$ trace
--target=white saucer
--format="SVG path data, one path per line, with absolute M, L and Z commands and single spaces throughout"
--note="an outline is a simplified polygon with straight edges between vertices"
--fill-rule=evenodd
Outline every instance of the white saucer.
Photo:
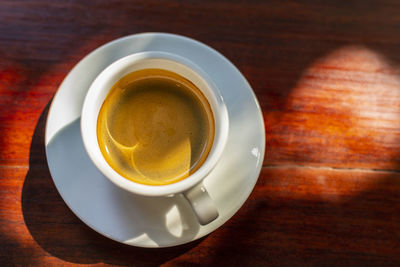
M 178 245 L 198 239 L 217 229 L 235 214 L 249 196 L 258 178 L 262 165 L 265 148 L 265 135 L 262 114 L 254 93 L 246 80 L 233 64 L 215 50 L 195 40 L 176 35 L 159 33 L 145 33 L 128 36 L 111 42 L 95 50 L 79 62 L 66 77 L 55 96 L 51 105 L 47 121 L 45 141 L 48 165 L 55 184 L 62 198 L 73 212 L 85 223 L 100 234 L 125 244 L 141 247 L 165 247 Z M 178 54 L 191 60 L 208 73 L 220 90 L 226 102 L 230 121 L 230 135 L 222 159 L 204 182 L 209 194 L 215 202 L 220 215 L 216 220 L 205 226 L 200 226 L 187 202 L 181 195 L 165 198 L 144 197 L 125 192 L 112 184 L 92 164 L 85 151 L 81 139 L 79 122 L 83 100 L 91 83 L 104 68 L 113 62 L 127 55 L 143 51 L 163 51 Z

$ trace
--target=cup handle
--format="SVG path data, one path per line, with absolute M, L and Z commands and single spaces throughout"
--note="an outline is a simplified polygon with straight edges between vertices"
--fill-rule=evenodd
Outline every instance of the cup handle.
M 187 191 L 183 193 L 184 197 L 187 199 L 193 210 L 198 220 L 201 225 L 205 225 L 211 222 L 217 218 L 219 214 L 215 205 L 208 193 L 202 182 Z

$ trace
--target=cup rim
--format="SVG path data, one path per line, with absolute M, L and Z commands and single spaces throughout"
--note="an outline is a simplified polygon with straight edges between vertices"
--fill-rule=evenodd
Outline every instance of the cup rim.
M 221 156 L 227 142 L 229 126 L 228 113 L 226 105 L 218 88 L 205 71 L 188 59 L 175 54 L 165 52 L 151 51 L 132 54 L 124 57 L 112 63 L 99 74 L 92 83 L 84 100 L 81 118 L 81 135 L 85 149 L 91 160 L 104 176 L 117 186 L 133 193 L 150 196 L 163 196 L 183 192 L 201 182 L 208 175 L 218 162 Z M 153 60 L 168 61 L 177 66 L 179 65 L 198 77 L 203 84 L 207 87 L 213 98 L 214 103 L 217 110 L 213 110 L 215 128 L 213 145 L 204 163 L 191 175 L 175 183 L 163 185 L 148 185 L 135 182 L 125 178 L 114 170 L 106 161 L 101 153 L 97 138 L 96 127 L 91 127 L 95 115 L 95 121 L 94 125 L 97 125 L 98 111 L 94 112 L 94 108 L 102 105 L 105 97 L 100 101 L 96 101 L 100 94 L 107 95 L 111 87 L 105 85 L 107 81 L 114 79 L 119 80 L 124 76 L 123 71 L 137 64 L 147 60 Z

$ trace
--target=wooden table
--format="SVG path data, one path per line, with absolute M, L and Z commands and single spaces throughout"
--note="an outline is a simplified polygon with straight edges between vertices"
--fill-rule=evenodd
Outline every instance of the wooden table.
M 400 265 L 400 2 L 395 0 L 379 1 L 247 1 L 239 2 L 217 1 L 103 1 L 15 1 L 0 1 L 0 265 L 40 265 L 99 264 L 144 266 L 165 265 L 255 266 L 268 265 Z M 263 110 L 267 142 L 264 166 L 254 191 L 239 212 L 223 226 L 205 238 L 182 246 L 158 250 L 129 247 L 110 240 L 96 233 L 78 219 L 63 202 L 54 185 L 47 166 L 44 149 L 44 125 L 51 100 L 63 78 L 82 57 L 99 46 L 120 36 L 149 31 L 170 32 L 192 37 L 213 47 L 230 59 L 242 72 L 253 87 Z

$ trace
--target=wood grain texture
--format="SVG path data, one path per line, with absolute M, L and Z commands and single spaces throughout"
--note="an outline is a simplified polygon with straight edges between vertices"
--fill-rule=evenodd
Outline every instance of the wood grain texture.
M 82 264 L 148 266 L 216 265 L 247 266 L 284 265 L 375 265 L 400 266 L 400 14 L 400 1 L 351 0 L 344 3 L 336 1 L 154 1 L 35 1 L 0 1 L 0 266 L 29 265 L 41 266 Z M 264 115 L 267 143 L 263 169 L 256 187 L 248 200 L 235 216 L 212 234 L 192 243 L 172 248 L 152 250 L 129 247 L 104 238 L 87 227 L 67 208 L 55 188 L 46 163 L 44 148 L 44 126 L 49 104 L 63 78 L 78 61 L 95 48 L 116 38 L 131 34 L 150 31 L 169 32 L 185 35 L 206 43 L 221 52 L 239 68 L 251 84 L 257 96 Z

